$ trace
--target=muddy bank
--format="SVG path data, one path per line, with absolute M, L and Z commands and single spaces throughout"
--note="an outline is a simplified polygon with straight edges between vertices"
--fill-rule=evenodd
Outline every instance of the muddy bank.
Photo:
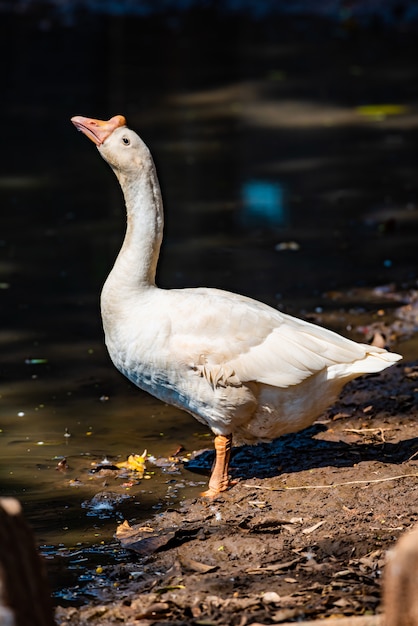
M 56 608 L 57 623 L 61 625 L 130 623 L 143 624 L 267 624 L 335 616 L 372 615 L 379 612 L 382 574 L 387 552 L 402 533 L 417 521 L 418 457 L 418 420 L 416 400 L 418 389 L 418 364 L 402 363 L 381 374 L 360 379 L 347 386 L 339 402 L 310 429 L 266 445 L 237 449 L 232 462 L 233 477 L 238 481 L 234 487 L 214 501 L 190 500 L 137 526 L 124 525 L 118 528 L 118 541 L 128 549 L 125 563 L 97 569 L 86 589 L 94 601 L 85 607 Z M 209 471 L 212 455 L 209 451 L 199 457 L 200 469 Z

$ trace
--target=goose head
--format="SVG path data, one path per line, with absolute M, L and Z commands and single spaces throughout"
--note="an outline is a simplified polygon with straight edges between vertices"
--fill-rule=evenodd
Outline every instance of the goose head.
M 125 117 L 121 115 L 117 115 L 105 121 L 79 116 L 71 118 L 72 123 L 91 140 L 95 143 L 99 152 L 104 159 L 114 171 L 119 180 L 123 177 L 135 174 L 149 164 L 151 158 L 149 150 L 145 144 L 136 133 L 127 127 Z

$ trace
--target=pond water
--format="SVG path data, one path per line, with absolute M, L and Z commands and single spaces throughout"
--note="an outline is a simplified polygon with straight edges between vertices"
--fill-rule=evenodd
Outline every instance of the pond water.
M 170 457 L 181 444 L 187 453 L 212 445 L 208 432 L 190 417 L 134 389 L 112 367 L 103 345 L 98 300 L 100 289 L 121 244 L 124 228 L 123 202 L 116 180 L 91 143 L 76 132 L 69 119 L 77 114 L 105 119 L 123 113 L 149 146 L 156 161 L 166 209 L 166 230 L 158 277 L 161 287 L 214 286 L 245 294 L 300 316 L 319 309 L 338 312 L 330 321 L 336 329 L 348 335 L 355 315 L 374 321 L 378 308 L 395 306 L 370 297 L 374 286 L 394 284 L 399 291 L 417 288 L 417 169 L 418 88 L 416 60 L 417 37 L 405 30 L 347 28 L 311 19 L 254 21 L 202 11 L 163 19 L 81 15 L 63 23 L 45 9 L 38 12 L 2 15 L 0 45 L 8 66 L 3 78 L 2 114 L 3 160 L 0 177 L 0 293 L 2 310 L 0 381 L 0 494 L 19 498 L 54 574 L 54 588 L 61 588 L 104 557 L 100 547 L 111 539 L 118 519 L 141 520 L 187 496 L 198 494 L 207 478 L 183 470 L 173 474 L 147 463 L 148 477 L 125 491 L 132 497 L 111 514 L 82 505 L 110 485 L 96 482 L 90 468 L 105 458 L 116 462 L 145 449 L 156 457 Z M 418 344 L 414 338 L 395 347 L 409 359 L 418 358 Z M 357 289 L 345 311 L 343 301 L 323 294 L 349 292 Z M 57 464 L 66 457 L 68 470 L 57 471 Z

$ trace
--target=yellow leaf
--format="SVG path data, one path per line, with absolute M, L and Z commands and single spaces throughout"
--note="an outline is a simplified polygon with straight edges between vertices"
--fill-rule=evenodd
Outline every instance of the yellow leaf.
M 143 474 L 145 470 L 145 461 L 147 452 L 146 449 L 142 455 L 133 454 L 128 457 L 127 461 L 122 462 L 115 465 L 120 469 L 126 469 L 137 472 Z

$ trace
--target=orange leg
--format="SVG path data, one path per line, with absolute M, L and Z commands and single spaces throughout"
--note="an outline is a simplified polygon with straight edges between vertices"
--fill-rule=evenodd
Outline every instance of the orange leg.
M 217 435 L 214 440 L 215 452 L 215 462 L 212 471 L 209 483 L 209 489 L 201 494 L 203 497 L 215 497 L 220 493 L 228 489 L 229 485 L 228 470 L 232 444 L 232 435 Z

